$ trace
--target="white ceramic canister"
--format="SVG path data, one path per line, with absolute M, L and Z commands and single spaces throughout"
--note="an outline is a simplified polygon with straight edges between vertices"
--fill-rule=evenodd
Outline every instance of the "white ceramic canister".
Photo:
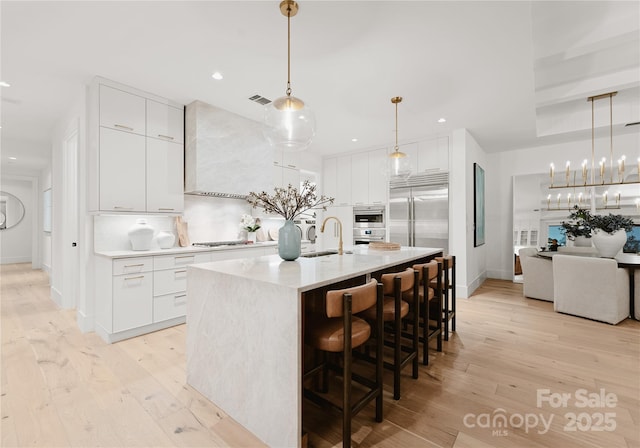
M 164 231 L 160 231 L 156 236 L 157 243 L 161 249 L 168 249 L 173 247 L 175 242 L 175 236 L 172 232 Z
M 151 244 L 153 239 L 154 229 L 148 224 L 146 219 L 137 219 L 135 224 L 129 229 L 128 233 L 131 243 L 133 250 L 151 250 Z

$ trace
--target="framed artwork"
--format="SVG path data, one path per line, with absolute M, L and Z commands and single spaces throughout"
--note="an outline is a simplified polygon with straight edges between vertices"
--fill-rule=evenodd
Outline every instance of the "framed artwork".
M 482 246 L 485 242 L 485 173 L 478 163 L 474 163 L 474 247 Z

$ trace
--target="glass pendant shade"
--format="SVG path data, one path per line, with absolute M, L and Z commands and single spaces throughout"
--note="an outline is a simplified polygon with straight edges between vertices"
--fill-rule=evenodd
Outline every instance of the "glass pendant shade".
M 396 150 L 389 155 L 388 160 L 388 172 L 390 176 L 396 176 L 400 177 L 405 178 L 409 177 L 411 173 L 411 166 L 407 155 L 400 151 Z
M 265 106 L 264 119 L 265 126 L 264 135 L 273 147 L 286 151 L 300 151 L 305 149 L 310 145 L 315 134 L 315 115 L 311 109 L 300 99 L 292 96 L 285 96 L 277 99 Z

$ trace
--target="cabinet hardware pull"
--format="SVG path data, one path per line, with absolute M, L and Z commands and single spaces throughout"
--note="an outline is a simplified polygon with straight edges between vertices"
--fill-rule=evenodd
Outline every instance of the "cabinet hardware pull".
M 185 273 L 187 272 L 186 268 L 185 270 L 179 270 L 173 272 L 176 274 L 181 273 Z
M 169 136 L 165 135 L 158 134 L 158 137 L 171 140 L 174 140 L 174 137 Z
M 131 277 L 127 277 L 123 280 L 127 281 L 130 280 L 140 279 L 144 278 L 144 275 L 139 275 L 141 276 Z
M 144 266 L 144 264 L 135 264 L 133 265 L 126 265 L 123 267 L 128 268 L 137 267 Z
M 175 209 L 173 208 L 164 208 L 160 207 L 159 210 L 168 211 L 172 211 Z
M 115 209 L 122 210 L 133 210 L 133 207 L 114 206 L 113 208 Z
M 176 256 L 175 259 L 193 258 L 195 257 L 192 254 L 191 256 L 187 255 L 188 256 Z
M 127 126 L 118 124 L 114 124 L 114 127 L 124 129 L 131 131 L 135 130 L 134 129 L 134 128 Z
M 296 168 L 296 165 L 294 165 L 288 164 L 287 166 L 291 168 Z
M 182 295 L 178 295 L 174 296 L 174 299 L 177 299 L 186 297 L 186 294 L 180 294 Z

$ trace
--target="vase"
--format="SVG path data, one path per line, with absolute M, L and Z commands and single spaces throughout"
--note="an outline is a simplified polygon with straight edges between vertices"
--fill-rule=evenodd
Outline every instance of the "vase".
M 577 247 L 591 247 L 592 243 L 591 238 L 587 238 L 586 236 L 576 236 L 574 240 L 574 246 Z
M 281 258 L 287 261 L 292 261 L 298 258 L 301 253 L 301 236 L 299 231 L 292 220 L 286 220 L 284 225 L 279 229 L 278 238 L 278 252 Z
M 596 229 L 594 232 L 592 237 L 593 243 L 601 257 L 606 258 L 614 258 L 623 248 L 627 240 L 626 230 L 622 229 L 618 230 L 612 234 L 606 232 L 600 229 Z
M 156 239 L 160 248 L 163 249 L 168 249 L 173 247 L 175 242 L 175 235 L 171 232 L 165 231 L 161 231 L 156 235 Z
M 137 219 L 135 224 L 128 230 L 128 235 L 131 242 L 132 248 L 134 251 L 145 250 L 150 250 L 154 232 L 153 227 L 148 224 L 146 219 Z
M 247 241 L 254 243 L 256 242 L 256 232 L 247 232 Z

